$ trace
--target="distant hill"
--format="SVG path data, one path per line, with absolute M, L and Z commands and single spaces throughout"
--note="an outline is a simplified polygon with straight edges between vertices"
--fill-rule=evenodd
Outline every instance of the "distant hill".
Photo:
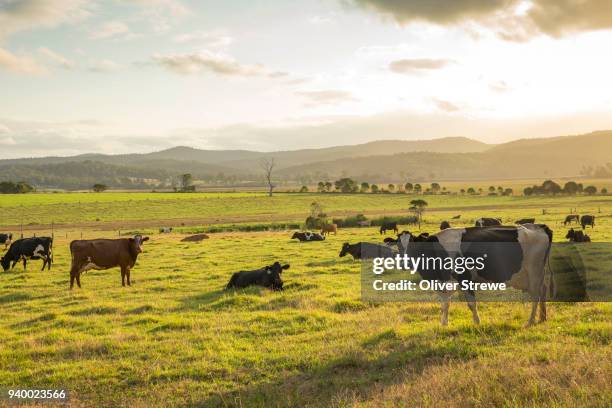
M 308 183 L 343 176 L 351 176 L 372 182 L 417 180 L 486 179 L 577 176 L 588 167 L 612 163 L 612 131 L 602 131 L 584 135 L 534 139 L 524 139 L 497 145 L 491 145 L 463 137 L 457 137 L 415 141 L 385 140 L 362 144 L 290 151 L 262 152 L 243 150 L 204 150 L 181 146 L 153 153 L 112 155 L 90 154 L 67 157 L 53 157 L 0 160 L 0 180 L 27 181 L 39 187 L 76 189 L 89 187 L 94 182 L 102 182 L 114 188 L 135 188 L 168 187 L 176 176 L 183 173 L 192 173 L 195 178 L 210 183 L 235 184 L 260 180 L 259 161 L 265 157 L 273 157 L 277 165 L 275 173 L 278 178 Z

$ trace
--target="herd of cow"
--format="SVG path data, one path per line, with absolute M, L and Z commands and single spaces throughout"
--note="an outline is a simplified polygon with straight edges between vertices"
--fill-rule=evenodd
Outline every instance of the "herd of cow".
M 339 256 L 343 257 L 350 253 L 355 260 L 371 257 L 393 257 L 398 254 L 417 255 L 415 251 L 423 252 L 422 243 L 428 243 L 429 256 L 470 256 L 470 249 L 474 243 L 505 243 L 496 249 L 492 246 L 494 261 L 483 271 L 458 274 L 440 270 L 416 271 L 425 279 L 447 282 L 452 279 L 459 282 L 472 281 L 504 282 L 515 288 L 529 293 L 532 301 L 532 309 L 528 325 L 534 324 L 538 305 L 540 306 L 540 321 L 546 320 L 546 307 L 547 285 L 545 281 L 545 267 L 549 254 L 552 241 L 552 231 L 544 224 L 536 224 L 533 218 L 520 219 L 512 226 L 503 226 L 499 218 L 479 218 L 474 227 L 452 228 L 448 221 L 442 221 L 438 234 L 423 233 L 415 235 L 407 231 L 400 233 L 396 222 L 385 223 L 379 228 L 380 235 L 393 230 L 398 238 L 384 238 L 384 245 L 362 242 L 355 244 L 343 243 Z M 131 286 L 130 273 L 143 249 L 143 243 L 150 238 L 135 234 L 132 238 L 109 239 L 75 240 L 70 243 L 71 258 L 70 289 L 76 284 L 81 287 L 80 276 L 90 269 L 103 270 L 120 267 L 123 286 Z M 49 237 L 22 238 L 14 241 L 11 233 L 0 235 L 0 244 L 4 244 L 7 251 L 0 261 L 4 271 L 12 269 L 20 260 L 26 270 L 28 260 L 43 260 L 42 271 L 46 266 L 49 270 L 53 262 L 53 239 Z M 256 285 L 278 290 L 283 290 L 282 272 L 291 266 L 277 262 L 259 269 L 234 273 L 225 289 L 246 287 Z M 327 233 L 337 234 L 338 228 L 335 223 L 323 226 L 321 233 L 305 232 L 295 232 L 291 238 L 303 242 L 324 241 Z M 567 215 L 563 225 L 573 222 L 580 223 L 583 229 L 587 226 L 594 227 L 594 215 Z M 441 291 L 442 307 L 442 325 L 448 324 L 448 311 L 451 292 Z M 475 293 L 469 289 L 465 294 L 476 325 L 480 321 L 476 307 Z M 565 237 L 574 242 L 590 242 L 589 236 L 572 228 Z

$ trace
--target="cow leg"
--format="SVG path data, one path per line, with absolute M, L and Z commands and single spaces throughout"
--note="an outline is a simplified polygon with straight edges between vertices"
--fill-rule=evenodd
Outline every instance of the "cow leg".
M 473 323 L 477 325 L 481 324 L 480 323 L 480 320 L 477 309 L 476 302 L 475 300 L 471 301 L 468 301 L 467 304 L 472 313 L 473 319 Z
M 77 285 L 80 289 L 81 287 L 80 278 L 81 274 L 79 271 L 76 275 L 76 279 Z
M 443 326 L 447 326 L 448 324 L 448 314 L 449 310 L 451 293 L 449 292 L 443 292 L 439 295 L 441 296 L 441 325 Z
M 74 285 L 75 277 L 75 275 L 71 270 L 70 275 L 70 289 L 72 290 Z
M 126 268 L 127 284 L 129 286 L 131 286 L 130 276 L 131 272 L 131 270 L 128 266 L 128 268 Z
M 121 267 L 121 274 L 122 282 L 122 286 L 125 287 L 125 282 L 126 272 L 124 267 Z
M 27 260 L 24 256 L 23 261 L 24 271 L 26 271 L 27 267 Z
M 546 284 L 543 284 L 541 289 L 540 296 L 540 301 L 539 306 L 540 304 L 539 324 L 545 322 L 547 318 L 546 305 L 546 295 L 548 288 Z
M 44 258 L 43 261 L 42 267 L 41 271 L 44 271 L 46 264 L 47 266 L 48 258 Z

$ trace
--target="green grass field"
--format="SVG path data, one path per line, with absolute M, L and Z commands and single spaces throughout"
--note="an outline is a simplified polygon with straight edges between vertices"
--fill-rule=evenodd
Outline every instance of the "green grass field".
M 12 386 L 48 388 L 63 387 L 71 392 L 71 406 L 145 407 L 272 406 L 412 406 L 449 407 L 579 406 L 608 407 L 612 401 L 611 305 L 607 303 L 566 303 L 549 305 L 549 321 L 525 330 L 530 305 L 509 303 L 480 303 L 481 326 L 473 326 L 469 309 L 459 302 L 452 304 L 449 327 L 439 327 L 440 305 L 431 303 L 367 303 L 360 300 L 360 263 L 337 256 L 343 242 L 381 241 L 376 228 L 345 229 L 321 243 L 299 243 L 289 240 L 290 231 L 210 234 L 210 239 L 196 244 L 181 243 L 182 234 L 153 234 L 132 273 L 133 287 L 121 288 L 119 270 L 87 272 L 82 279 L 83 289 L 69 290 L 69 241 L 79 237 L 115 237 L 114 232 L 86 225 L 95 217 L 112 224 L 119 216 L 154 232 L 149 220 L 166 224 L 169 218 L 239 220 L 246 218 L 302 219 L 312 201 L 321 201 L 328 212 L 401 213 L 410 197 L 401 195 L 279 195 L 271 199 L 259 194 L 102 194 L 48 194 L 0 197 L 1 226 L 19 223 L 12 211 L 26 206 L 33 223 L 44 225 L 27 232 L 43 234 L 51 220 L 69 225 L 56 230 L 54 269 L 40 273 L 40 261 L 34 261 L 25 273 L 20 267 L 0 274 L 0 388 Z M 427 196 L 430 206 L 423 229 L 433 233 L 441 220 L 460 213 L 463 219 L 454 225 L 467 225 L 480 216 L 501 216 L 506 220 L 532 216 L 554 228 L 557 242 L 567 230 L 558 223 L 571 207 L 597 215 L 596 228 L 588 231 L 594 241 L 612 241 L 612 196 L 557 198 Z M 222 290 L 232 272 L 261 266 L 277 260 L 292 264 L 284 274 L 285 292 L 255 288 L 226 292 Z M 80 202 L 89 212 L 76 212 Z

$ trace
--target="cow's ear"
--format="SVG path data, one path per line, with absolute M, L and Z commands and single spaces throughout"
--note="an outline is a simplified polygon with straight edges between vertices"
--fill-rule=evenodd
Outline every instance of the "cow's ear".
M 286 264 L 281 267 L 283 268 L 281 269 L 286 270 L 290 268 L 290 265 L 288 264 Z
M 142 238 L 142 242 L 150 240 L 149 239 L 149 237 L 147 236 Z

